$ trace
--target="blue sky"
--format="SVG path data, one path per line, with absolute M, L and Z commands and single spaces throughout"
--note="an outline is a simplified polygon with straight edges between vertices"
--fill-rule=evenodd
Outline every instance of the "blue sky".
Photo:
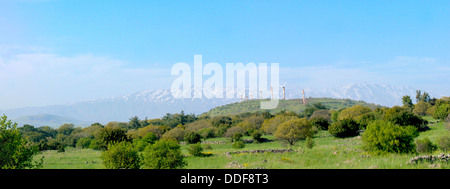
M 203 62 L 232 63 L 264 62 L 280 64 L 280 79 L 292 85 L 321 88 L 356 82 L 370 82 L 415 87 L 446 95 L 450 95 L 450 52 L 450 1 L 359 1 L 300 1 L 235 0 L 173 1 L 119 1 L 47 0 L 5 0 L 0 2 L 0 90 L 5 91 L 0 96 L 0 109 L 76 102 L 82 100 L 121 95 L 151 88 L 169 88 L 174 78 L 170 75 L 170 67 L 177 62 L 193 63 L 193 54 L 203 54 Z

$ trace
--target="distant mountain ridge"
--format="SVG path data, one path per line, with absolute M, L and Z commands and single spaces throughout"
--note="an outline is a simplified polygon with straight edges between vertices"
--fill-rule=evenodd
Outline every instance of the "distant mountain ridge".
M 159 118 L 168 113 L 178 113 L 183 110 L 187 114 L 191 113 L 200 114 L 219 106 L 241 101 L 241 94 L 237 95 L 237 90 L 235 90 L 235 98 L 174 98 L 169 89 L 149 89 L 130 94 L 108 98 L 104 98 L 84 101 L 66 105 L 55 105 L 39 107 L 30 107 L 5 110 L 1 111 L 0 113 L 5 113 L 10 119 L 14 119 L 25 116 L 30 116 L 44 114 L 49 114 L 58 116 L 75 118 L 81 121 L 95 123 L 95 122 L 106 123 L 110 121 L 126 121 L 133 116 L 137 116 L 142 119 L 146 118 Z M 326 97 L 330 98 L 360 100 L 371 103 L 387 106 L 401 105 L 401 97 L 405 95 L 410 95 L 413 99 L 415 96 L 415 89 L 408 87 L 397 87 L 379 84 L 356 83 L 317 91 L 309 89 L 305 89 L 306 97 Z M 300 99 L 302 95 L 300 90 L 290 90 L 287 85 L 286 95 L 287 99 Z M 197 93 L 202 92 L 194 89 L 191 93 Z M 280 90 L 279 98 L 282 98 L 282 90 Z M 223 93 L 225 91 L 215 91 Z

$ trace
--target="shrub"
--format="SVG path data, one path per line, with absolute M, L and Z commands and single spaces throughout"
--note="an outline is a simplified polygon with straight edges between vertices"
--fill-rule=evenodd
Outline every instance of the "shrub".
M 109 144 L 107 148 L 107 150 L 103 151 L 101 157 L 104 166 L 108 169 L 139 169 L 141 165 L 141 160 L 137 151 L 130 142 L 123 141 L 113 144 Z
M 274 134 L 277 129 L 279 125 L 287 121 L 297 118 L 296 116 L 289 116 L 282 114 L 280 115 L 278 115 L 270 119 L 265 120 L 262 125 L 261 128 L 261 130 L 267 134 Z
M 157 139 L 156 135 L 151 132 L 149 132 L 141 139 L 137 139 L 133 140 L 133 143 L 138 151 L 142 151 L 149 145 L 154 144 L 157 140 Z
M 27 145 L 27 141 L 23 138 L 21 134 L 17 128 L 17 123 L 13 123 L 9 120 L 7 120 L 7 116 L 3 115 L 0 119 L 0 169 L 17 169 L 32 168 L 40 165 L 33 162 L 33 157 L 40 152 L 36 149 L 35 149 Z
M 266 139 L 262 138 L 262 132 L 260 130 L 257 130 L 253 131 L 251 135 L 253 140 L 257 142 L 258 143 L 264 142 L 264 140 Z
M 232 127 L 228 129 L 224 135 L 226 137 L 230 138 L 231 142 L 233 142 L 233 139 L 236 134 L 240 134 L 241 136 L 246 132 L 242 129 L 244 128 L 238 127 Z
M 78 140 L 76 146 L 78 148 L 89 148 L 92 139 L 88 138 L 82 138 Z
M 356 105 L 345 109 L 341 111 L 338 117 L 338 120 L 351 119 L 357 120 L 357 117 L 367 113 L 371 112 L 371 109 L 368 107 L 360 105 Z
M 398 125 L 403 126 L 412 126 L 416 127 L 419 131 L 424 131 L 429 129 L 427 126 L 427 121 L 418 116 L 413 113 L 410 112 L 403 108 L 396 106 L 395 107 L 389 108 L 386 112 L 384 118 L 386 120 Z
M 186 161 L 184 160 L 184 156 L 181 152 L 180 145 L 174 140 L 163 139 L 156 142 L 155 144 L 147 146 L 143 153 L 143 167 L 151 169 L 174 169 L 181 168 L 187 165 Z
M 189 154 L 193 155 L 194 156 L 202 156 L 203 149 L 200 143 L 195 143 L 197 144 L 191 144 L 188 149 Z
M 442 136 L 437 139 L 437 147 L 443 151 L 448 152 L 446 151 L 450 151 L 450 136 L 448 135 L 444 135 L 446 136 Z
M 186 133 L 184 136 L 184 140 L 185 140 L 187 144 L 195 144 L 201 142 L 201 137 L 198 133 L 194 132 L 188 132 L 190 133 Z
M 431 153 L 438 148 L 437 147 L 437 146 L 431 142 L 429 138 L 427 137 L 423 139 L 418 139 L 415 141 L 416 147 L 416 151 L 419 153 Z
M 413 142 L 414 138 L 418 136 L 418 132 L 416 128 L 411 126 L 400 126 L 388 121 L 382 120 L 376 120 L 368 125 L 366 130 L 362 136 L 363 149 L 370 151 L 401 153 L 410 153 L 415 151 L 415 147 Z
M 109 144 L 117 143 L 120 142 L 125 141 L 129 141 L 129 140 L 126 134 L 126 130 L 116 125 L 110 124 L 115 122 L 109 122 L 108 125 L 103 128 L 99 129 L 98 134 L 97 132 L 96 139 L 98 140 L 100 149 L 105 150 Z
M 336 137 L 341 138 L 357 136 L 358 134 L 359 128 L 359 124 L 358 124 L 352 119 L 351 119 L 345 118 L 347 119 L 340 120 L 330 125 L 328 129 L 329 133 Z
M 312 149 L 315 145 L 315 143 L 313 139 L 314 138 L 309 137 L 307 138 L 306 139 L 306 146 L 308 149 Z
M 323 130 L 328 130 L 329 124 L 330 124 L 328 120 L 322 117 L 312 117 L 314 118 L 310 118 L 309 120 L 311 124 L 312 125 L 317 127 L 318 129 Z
M 245 147 L 245 145 L 244 141 L 243 141 L 239 140 L 241 141 L 235 141 L 232 145 L 232 147 L 236 149 L 240 149 Z
M 450 104 L 443 104 L 439 105 L 436 109 L 435 116 L 433 116 L 437 119 L 442 119 L 442 120 L 446 118 L 450 113 Z
M 280 140 L 289 144 L 289 145 L 293 145 L 297 142 L 296 141 L 305 139 L 308 137 L 312 137 L 313 133 L 312 128 L 312 126 L 306 118 L 302 118 L 302 119 L 297 118 L 289 121 L 287 121 L 281 124 L 277 129 L 275 133 L 275 137 Z
M 162 136 L 163 139 L 174 140 L 180 141 L 184 139 L 184 136 L 186 132 L 185 129 L 184 129 L 180 127 L 176 127 L 164 133 Z

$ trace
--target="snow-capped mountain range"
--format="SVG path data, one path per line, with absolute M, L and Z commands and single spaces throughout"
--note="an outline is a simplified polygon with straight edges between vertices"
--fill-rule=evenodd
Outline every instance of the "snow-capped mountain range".
M 20 108 L 0 111 L 1 113 L 5 113 L 9 119 L 13 119 L 31 115 L 46 114 L 50 114 L 74 118 L 84 121 L 106 123 L 110 121 L 126 121 L 133 116 L 137 116 L 142 119 L 146 118 L 158 118 L 168 113 L 178 113 L 183 110 L 187 114 L 191 113 L 200 114 L 218 106 L 241 101 L 241 95 L 237 95 L 237 90 L 235 90 L 235 98 L 174 98 L 169 89 L 149 89 L 122 96 L 89 100 L 66 105 L 55 105 L 49 106 Z M 409 95 L 414 99 L 416 89 L 409 87 L 398 87 L 380 84 L 356 83 L 327 89 L 317 90 L 305 89 L 305 97 L 327 97 L 345 99 L 360 100 L 385 106 L 401 105 L 401 97 L 405 95 Z M 302 98 L 302 91 L 286 86 L 286 99 Z M 194 89 L 192 94 L 201 92 Z M 282 98 L 282 91 L 281 89 L 279 97 Z M 434 95 L 430 93 L 431 97 L 439 97 Z M 225 91 L 215 91 L 224 93 L 225 95 Z

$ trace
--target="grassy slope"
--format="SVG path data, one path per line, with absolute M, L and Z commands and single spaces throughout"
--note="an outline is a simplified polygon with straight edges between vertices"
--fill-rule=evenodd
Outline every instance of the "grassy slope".
M 249 101 L 238 102 L 225 105 L 214 108 L 209 111 L 205 113 L 211 116 L 225 115 L 229 115 L 242 113 L 249 112 L 261 111 L 260 106 L 260 101 L 268 101 L 266 100 L 247 100 Z M 373 108 L 378 107 L 377 105 L 368 103 L 361 101 L 357 101 L 346 99 L 319 98 L 308 98 L 308 104 L 321 103 L 331 109 L 338 109 L 352 106 L 357 105 L 363 105 L 368 106 Z M 277 108 L 269 110 L 269 112 L 274 113 L 284 110 L 289 110 L 298 113 L 302 111 L 306 108 L 301 99 L 293 99 L 289 100 L 280 100 Z
M 212 155 L 208 157 L 193 157 L 188 155 L 187 149 L 188 145 L 182 145 L 182 152 L 187 155 L 188 166 L 185 168 L 196 169 L 224 169 L 231 162 L 236 161 L 248 168 L 289 169 L 320 169 L 324 168 L 331 169 L 369 169 L 373 168 L 378 169 L 442 168 L 446 169 L 450 169 L 450 163 L 423 163 L 416 165 L 410 165 L 406 163 L 413 157 L 417 156 L 417 154 L 405 154 L 371 155 L 369 158 L 367 152 L 361 151 L 361 138 L 357 137 L 342 139 L 335 138 L 329 135 L 328 131 L 320 131 L 315 139 L 316 146 L 310 150 L 306 148 L 304 142 L 300 142 L 294 146 L 285 146 L 281 143 L 276 141 L 266 143 L 254 144 L 246 144 L 246 148 L 237 150 L 231 147 L 231 143 L 219 144 L 211 144 L 212 149 L 203 151 Z M 46 151 L 36 157 L 45 156 L 44 161 L 44 169 L 75 169 L 79 168 L 92 169 L 103 168 L 100 158 L 101 152 L 88 149 L 68 149 L 63 153 L 56 153 L 56 151 Z M 226 152 L 259 149 L 282 149 L 285 148 L 291 148 L 297 151 L 292 153 L 276 154 L 271 153 L 257 154 L 236 154 L 229 157 L 222 155 Z M 428 137 L 432 142 L 436 143 L 436 139 L 440 136 L 445 135 L 449 135 L 450 131 L 446 130 L 442 123 L 430 125 L 431 130 L 420 133 L 419 138 Z M 226 141 L 226 138 L 215 138 L 210 141 Z M 434 151 L 433 155 L 444 153 L 440 151 Z M 274 136 L 263 136 L 270 139 Z

